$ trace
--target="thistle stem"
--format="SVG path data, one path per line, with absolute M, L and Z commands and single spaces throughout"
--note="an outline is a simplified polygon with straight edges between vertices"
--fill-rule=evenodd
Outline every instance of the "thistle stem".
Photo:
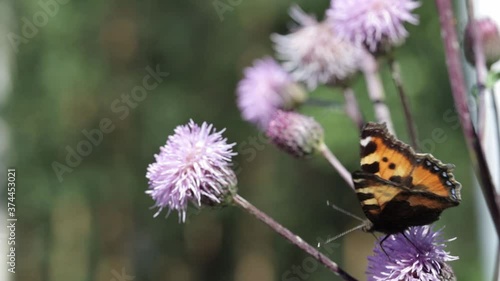
M 392 79 L 398 92 L 402 105 L 405 117 L 406 124 L 408 132 L 410 137 L 410 141 L 413 148 L 419 151 L 418 142 L 418 136 L 417 131 L 416 124 L 413 117 L 407 96 L 404 89 L 401 75 L 401 71 L 400 67 L 398 63 L 395 59 L 392 54 L 388 56 L 388 63 L 390 68 L 391 74 Z
M 467 12 L 468 20 L 471 25 L 472 44 L 474 56 L 477 83 L 479 99 L 478 118 L 478 123 L 479 139 L 480 145 L 484 143 L 482 141 L 484 138 L 484 129 L 486 125 L 486 116 L 487 112 L 486 103 L 486 87 L 488 75 L 488 69 L 485 56 L 483 50 L 483 43 L 481 39 L 475 19 L 474 4 L 472 0 L 466 0 L 467 8 Z M 496 125 L 497 146 L 500 150 L 500 134 L 498 124 L 498 112 L 496 100 L 494 93 L 494 85 L 491 90 L 493 107 L 493 112 L 496 118 L 494 118 Z M 500 206 L 499 195 L 494 185 L 492 177 L 490 178 L 496 195 L 496 200 L 495 200 L 498 211 L 500 214 Z M 498 260 L 497 262 L 495 271 L 498 273 Z M 500 224 L 500 221 L 496 221 L 496 225 Z M 500 232 L 497 232 L 500 236 Z M 483 154 L 484 150 L 482 150 Z
M 347 115 L 351 118 L 358 128 L 361 131 L 365 123 L 365 121 L 362 113 L 360 109 L 359 104 L 357 100 L 353 90 L 349 87 L 345 87 L 343 90 L 345 102 L 345 111 Z
M 484 131 L 486 115 L 486 100 L 485 95 L 486 85 L 486 81 L 488 73 L 485 56 L 484 57 L 482 42 L 479 37 L 479 34 L 477 30 L 477 25 L 475 19 L 474 12 L 474 8 L 473 4 L 471 0 L 466 0 L 467 8 L 468 20 L 471 28 L 472 45 L 475 63 L 476 77 L 477 81 L 478 95 L 478 117 L 477 122 L 478 134 L 481 140 L 484 138 Z
M 365 78 L 367 85 L 368 94 L 370 99 L 373 104 L 376 118 L 378 122 L 382 123 L 386 123 L 388 130 L 395 136 L 394 128 L 391 117 L 389 108 L 385 102 L 385 96 L 383 87 L 379 72 L 379 68 L 378 63 L 376 59 L 372 54 L 366 53 L 364 60 L 363 59 L 364 64 L 362 68 Z
M 352 189 L 354 190 L 354 185 L 352 179 L 351 173 L 346 169 L 338 159 L 324 143 L 320 143 L 319 150 L 323 155 L 337 171 L 339 174 Z
M 493 280 L 500 280 L 500 249 L 500 245 L 497 246 L 498 250 L 496 256 L 495 264 L 494 269 L 493 276 Z
M 276 232 L 289 241 L 310 255 L 327 268 L 334 273 L 340 277 L 344 280 L 351 281 L 358 281 L 342 269 L 338 265 L 316 249 L 307 243 L 300 237 L 296 235 L 289 230 L 261 211 L 238 194 L 233 197 L 235 203 L 240 207 L 254 216 L 259 220 L 264 223 Z
M 441 34 L 444 45 L 446 60 L 452 92 L 466 142 L 468 146 L 473 166 L 482 183 L 481 185 L 482 191 L 498 235 L 500 236 L 500 208 L 496 199 L 497 195 L 481 144 L 472 122 L 467 100 L 467 93 L 463 70 L 461 64 L 461 56 L 459 52 L 459 44 L 456 30 L 454 25 L 455 21 L 451 0 L 435 0 L 439 16 L 441 28 Z
M 481 142 L 483 142 L 485 134 L 486 118 L 486 99 L 484 91 L 480 89 L 479 90 L 480 86 L 478 84 L 478 88 L 477 109 L 477 122 L 476 127 L 477 133 Z
M 467 8 L 468 20 L 471 25 L 472 44 L 475 62 L 475 65 L 477 82 L 480 94 L 483 93 L 486 88 L 486 82 L 488 73 L 488 69 L 487 69 L 485 56 L 483 52 L 482 40 L 480 40 L 479 36 L 479 32 L 478 32 L 474 14 L 474 6 L 472 0 L 467 0 Z
M 499 102 L 496 97 L 497 95 L 495 86 L 493 86 L 491 90 L 492 99 L 493 107 L 493 112 L 495 125 L 496 137 L 498 148 L 500 151 L 500 113 L 498 108 L 498 104 Z M 500 183 L 500 179 L 499 177 L 497 183 Z M 497 173 L 497 176 L 500 177 L 500 173 Z

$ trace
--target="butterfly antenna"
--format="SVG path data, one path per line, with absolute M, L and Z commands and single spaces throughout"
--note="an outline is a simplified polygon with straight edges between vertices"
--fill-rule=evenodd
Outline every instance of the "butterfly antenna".
M 326 244 L 330 243 L 339 238 L 345 236 L 345 235 L 361 228 L 365 226 L 366 224 L 364 223 L 362 224 L 357 226 L 344 232 L 326 240 L 324 243 L 325 244 Z M 318 247 L 322 246 L 320 245 L 322 244 L 318 243 Z
M 365 222 L 365 220 L 339 207 L 333 204 L 328 201 L 327 200 L 327 205 L 340 212 L 344 214 L 360 221 Z

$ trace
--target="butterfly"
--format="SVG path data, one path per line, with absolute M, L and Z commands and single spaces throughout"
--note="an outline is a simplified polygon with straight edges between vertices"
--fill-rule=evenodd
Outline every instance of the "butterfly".
M 382 232 L 388 234 L 404 233 L 408 227 L 426 225 L 438 220 L 440 215 L 444 209 L 458 205 L 461 200 L 461 185 L 454 177 L 452 173 L 455 165 L 449 164 L 444 164 L 430 154 L 417 153 L 408 145 L 402 142 L 389 133 L 385 124 L 371 123 L 365 125 L 361 133 L 361 171 L 355 171 L 352 176 L 356 193 L 362 207 L 363 211 L 370 222 L 364 229 L 370 232 Z

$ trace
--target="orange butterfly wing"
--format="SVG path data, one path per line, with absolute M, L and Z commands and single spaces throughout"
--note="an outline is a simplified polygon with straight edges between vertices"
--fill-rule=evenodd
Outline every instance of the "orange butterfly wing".
M 362 171 L 353 173 L 353 179 L 358 197 L 366 215 L 374 224 L 373 229 L 388 233 L 394 233 L 404 230 L 407 226 L 428 224 L 438 219 L 441 212 L 446 208 L 458 205 L 460 201 L 460 191 L 461 185 L 454 178 L 452 172 L 454 165 L 444 164 L 429 154 L 416 154 L 411 147 L 397 139 L 387 131 L 385 124 L 367 123 L 361 132 L 361 167 Z

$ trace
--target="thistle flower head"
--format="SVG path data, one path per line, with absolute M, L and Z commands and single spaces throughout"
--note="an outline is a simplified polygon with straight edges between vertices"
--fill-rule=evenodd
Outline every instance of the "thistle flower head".
M 296 157 L 303 157 L 311 154 L 315 152 L 323 141 L 324 132 L 320 124 L 315 121 L 312 117 L 305 116 L 295 112 L 288 112 L 279 110 L 274 115 L 266 132 L 267 135 L 276 146 L 288 153 Z
M 265 58 L 256 61 L 253 66 L 245 69 L 244 74 L 244 78 L 239 82 L 237 90 L 237 103 L 244 119 L 255 124 L 261 129 L 265 130 L 272 116 L 277 109 L 291 109 L 305 100 L 305 92 L 295 83 L 290 75 L 272 58 Z
M 454 275 L 452 270 L 445 262 L 458 259 L 458 257 L 452 256 L 445 250 L 445 243 L 452 240 L 446 240 L 441 237 L 441 231 L 433 231 L 430 226 L 420 226 L 416 227 L 411 227 L 404 232 L 406 237 L 401 234 L 392 235 L 382 244 L 383 250 L 378 243 L 374 250 L 374 255 L 368 258 L 369 262 L 367 274 L 369 281 L 408 281 L 427 280 L 431 281 L 446 280 L 454 280 Z
M 166 145 L 160 148 L 160 153 L 155 156 L 156 161 L 148 166 L 146 177 L 149 179 L 149 188 L 146 192 L 155 200 L 155 207 L 159 208 L 156 216 L 165 208 L 178 211 L 180 221 L 184 222 L 186 218 L 186 210 L 190 201 L 199 208 L 202 204 L 218 204 L 223 202 L 225 198 L 233 192 L 237 182 L 236 177 L 231 167 L 231 157 L 237 154 L 232 152 L 232 147 L 236 144 L 228 144 L 226 139 L 222 137 L 223 130 L 217 132 L 212 126 L 204 122 L 200 127 L 191 120 L 188 124 L 179 126 L 175 129 L 174 134 L 168 137 Z
M 365 44 L 371 52 L 377 52 L 379 48 L 386 49 L 386 45 L 393 46 L 401 44 L 408 35 L 408 33 L 404 26 L 404 23 L 418 24 L 418 18 L 411 12 L 416 8 L 420 6 L 419 2 L 412 0 L 331 0 L 331 8 L 326 12 L 334 29 L 342 38 L 345 38 L 357 44 Z
M 494 63 L 500 59 L 500 33 L 499 28 L 495 21 L 489 18 L 485 18 L 481 19 L 475 20 L 475 24 L 477 31 L 478 39 L 481 40 L 483 52 L 486 60 L 486 64 L 490 65 Z M 464 47 L 465 55 L 469 63 L 473 64 L 475 63 L 475 59 L 473 47 L 473 42 L 472 25 L 470 21 L 466 26 L 464 33 Z
M 297 6 L 293 6 L 290 11 L 290 15 L 300 26 L 294 30 L 290 34 L 284 35 L 274 34 L 270 37 L 275 43 L 274 47 L 278 58 L 283 60 L 283 67 L 290 72 L 294 79 L 305 83 L 309 89 L 313 89 L 321 84 L 341 82 L 356 73 L 359 68 L 359 64 L 362 57 L 362 50 L 351 43 L 338 37 L 327 22 L 319 22 L 312 16 L 308 15 Z

